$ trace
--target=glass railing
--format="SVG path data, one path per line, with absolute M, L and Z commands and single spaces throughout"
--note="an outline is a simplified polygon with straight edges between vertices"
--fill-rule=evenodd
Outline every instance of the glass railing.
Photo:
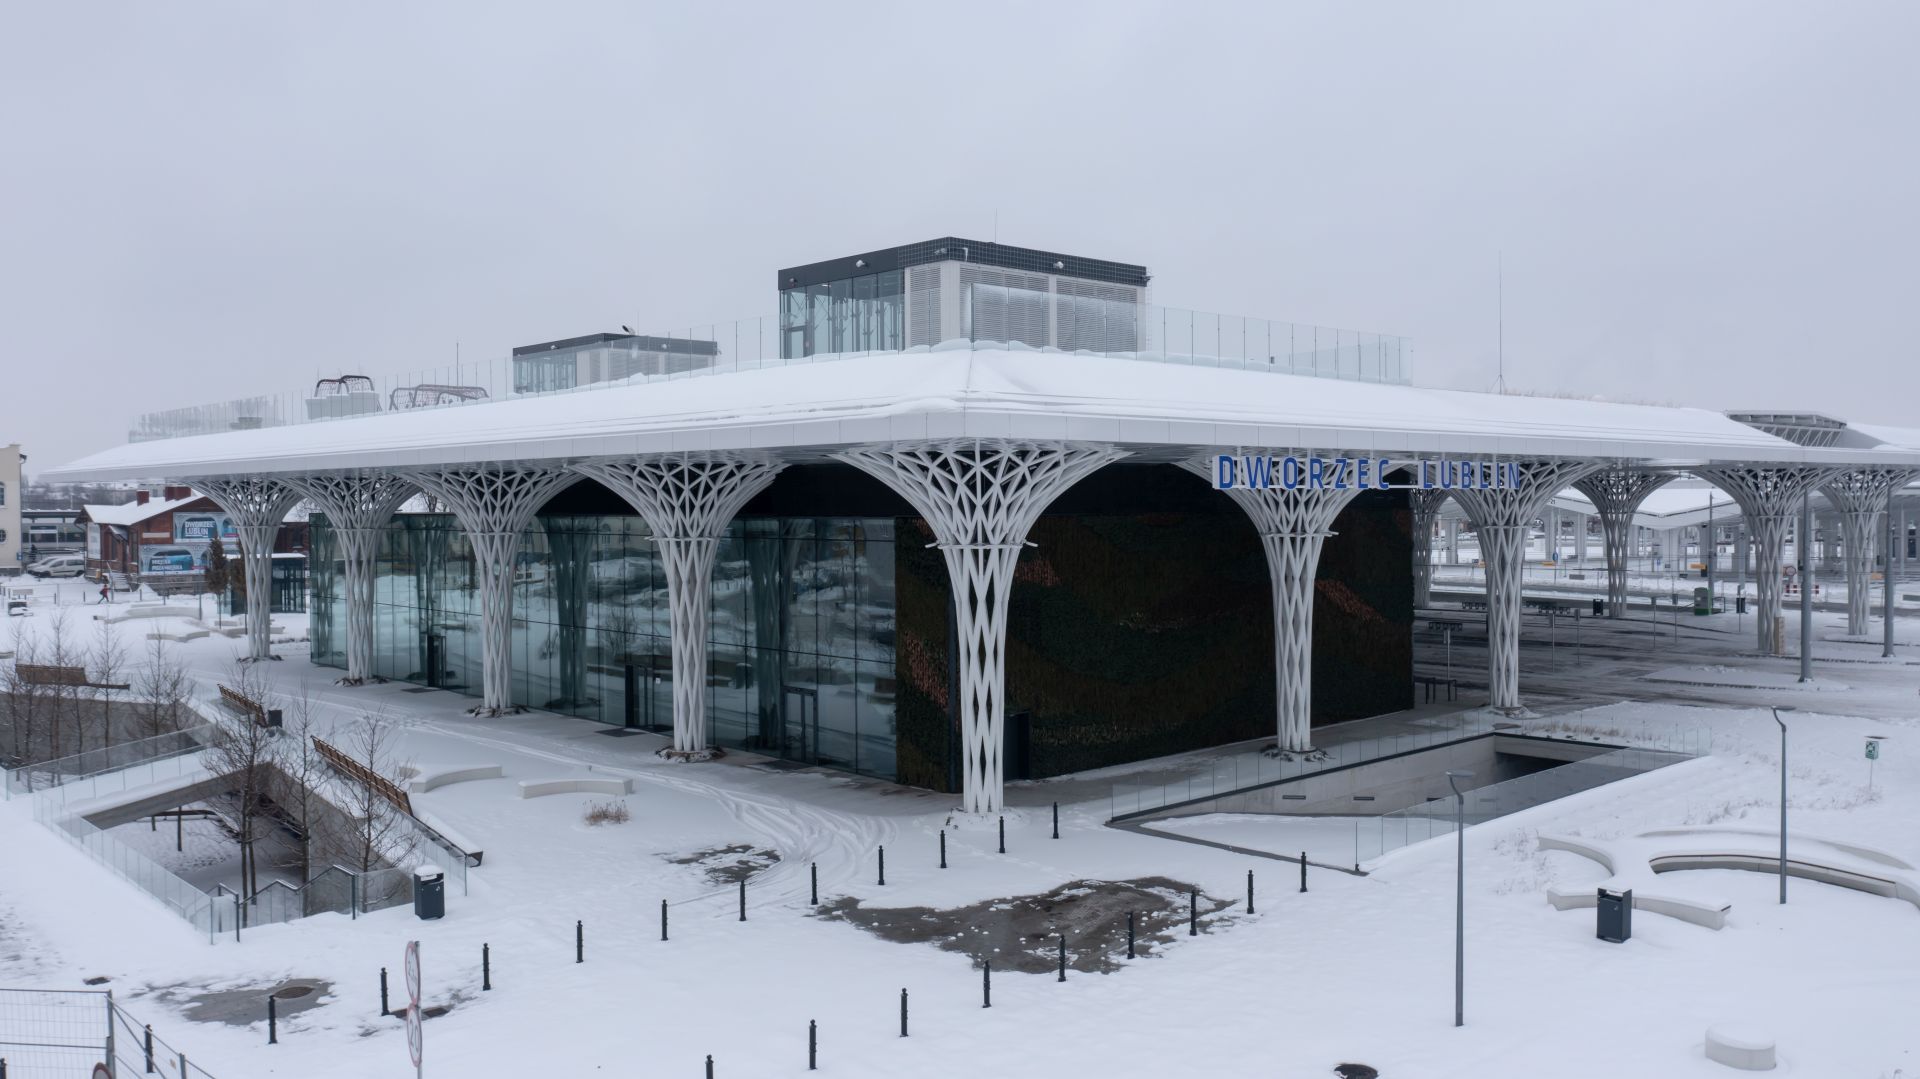
M 1465 792 L 1459 806 L 1452 796 L 1441 797 L 1378 816 L 1354 819 L 1355 848 L 1353 858 L 1356 868 L 1393 851 L 1456 831 L 1458 821 L 1470 826 L 1509 815 L 1691 758 L 1692 754 L 1673 750 L 1642 748 L 1623 748 Z
M 339 375 L 310 387 L 146 413 L 134 419 L 128 441 L 144 441 L 318 422 L 414 409 L 459 407 L 521 397 L 585 391 L 891 353 L 960 350 L 1010 350 L 1035 353 L 1038 363 L 1048 354 L 1066 354 L 1396 384 L 1410 382 L 1411 346 L 1405 337 L 1149 305 L 1125 305 L 1125 333 L 1104 333 L 1102 350 L 1049 347 L 1045 328 L 1027 327 L 1025 341 L 963 337 L 931 345 L 793 356 L 808 330 L 772 316 L 665 329 L 609 342 L 599 355 L 567 360 L 560 353 L 461 361 L 375 374 L 375 364 L 344 360 Z M 857 331 L 835 340 L 861 340 Z
M 1589 724 L 1535 720 L 1519 721 L 1493 717 L 1483 712 L 1407 722 L 1410 729 L 1340 738 L 1335 734 L 1313 754 L 1277 755 L 1268 747 L 1167 762 L 1161 771 L 1176 770 L 1185 773 L 1176 779 L 1149 782 L 1121 780 L 1110 789 L 1109 819 L 1123 819 L 1157 810 L 1459 742 L 1495 733 L 1632 746 L 1691 757 L 1711 753 L 1711 730 L 1703 725 L 1669 726 L 1605 722 Z
M 177 778 L 201 767 L 195 754 L 213 742 L 214 728 L 210 724 L 87 751 L 66 757 L 5 770 L 5 797 L 62 788 L 62 800 L 69 798 L 84 800 L 108 793 L 117 793 L 163 780 Z

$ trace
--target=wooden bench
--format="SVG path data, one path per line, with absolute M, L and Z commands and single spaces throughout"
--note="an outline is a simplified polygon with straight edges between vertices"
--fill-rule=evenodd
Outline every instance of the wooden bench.
M 259 703 L 243 694 L 224 685 L 217 685 L 222 704 L 250 719 L 258 726 L 265 728 L 277 728 L 281 726 L 281 715 L 279 709 L 269 710 Z
M 27 684 L 119 690 L 129 689 L 130 685 L 126 683 L 97 683 L 90 680 L 82 666 L 32 664 L 21 663 L 16 665 L 16 670 L 22 682 Z

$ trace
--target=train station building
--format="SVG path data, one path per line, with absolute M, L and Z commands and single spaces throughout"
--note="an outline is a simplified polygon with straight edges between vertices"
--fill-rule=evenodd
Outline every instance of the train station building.
M 1519 640 L 1522 560 L 1539 524 L 1574 492 L 1600 524 L 1612 598 L 1624 600 L 1634 516 L 1650 493 L 1683 475 L 1712 484 L 1744 519 L 1757 566 L 1781 566 L 1788 527 L 1814 491 L 1849 532 L 1842 557 L 1867 580 L 1886 540 L 1885 510 L 1920 470 L 1920 433 L 1795 414 L 1750 414 L 1416 388 L 1407 341 L 1390 335 L 1174 310 L 1150 303 L 1146 267 L 950 237 L 778 271 L 777 315 L 693 331 L 558 338 L 544 367 L 525 354 L 461 403 L 319 420 L 297 410 L 236 429 L 115 446 L 51 473 L 53 479 L 189 482 L 224 510 L 257 572 L 254 544 L 301 502 L 311 505 L 313 659 L 348 680 L 401 679 L 472 696 L 476 712 L 541 709 L 672 737 L 663 753 L 696 760 L 730 747 L 958 794 L 964 811 L 997 811 L 1006 780 L 1068 773 L 1270 734 L 1279 753 L 1312 754 L 1315 725 L 1406 709 L 1413 701 L 1412 628 L 1427 591 L 1437 516 L 1450 504 L 1471 524 L 1485 569 L 1489 707 L 1522 717 Z M 1758 646 L 1778 648 L 1782 578 L 1764 571 L 1755 577 Z M 588 354 L 624 348 L 665 360 L 611 369 Z M 250 647 L 269 649 L 262 611 Z

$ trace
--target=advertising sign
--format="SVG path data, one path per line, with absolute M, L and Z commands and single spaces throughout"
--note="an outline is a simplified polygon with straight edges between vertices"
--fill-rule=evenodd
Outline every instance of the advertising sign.
M 176 574 L 191 574 L 204 572 L 207 564 L 208 545 L 202 544 L 195 546 L 173 545 L 142 546 L 140 550 L 138 571 L 143 577 Z
M 101 559 L 101 526 L 96 523 L 88 523 L 86 527 L 86 554 L 90 559 Z
M 240 538 L 230 516 L 220 511 L 192 511 L 173 513 L 173 541 L 178 544 L 209 544 L 218 538 L 227 549 L 236 549 Z
M 1518 489 L 1525 477 L 1519 463 L 1455 459 L 1396 460 L 1372 457 L 1316 457 L 1216 454 L 1212 470 L 1215 489 L 1391 490 L 1395 489 L 1486 490 Z M 1401 470 L 1407 478 L 1396 482 L 1390 474 Z

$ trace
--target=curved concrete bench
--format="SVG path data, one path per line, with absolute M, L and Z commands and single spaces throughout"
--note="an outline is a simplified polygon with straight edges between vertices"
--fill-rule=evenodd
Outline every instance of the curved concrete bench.
M 1879 877 L 1835 866 L 1788 857 L 1787 875 L 1856 890 L 1884 897 L 1903 899 L 1920 909 L 1920 890 L 1909 882 Z M 1650 859 L 1648 863 L 1655 873 L 1708 869 L 1727 869 L 1777 874 L 1780 866 L 1779 858 L 1756 854 L 1728 852 L 1679 852 L 1660 855 Z
M 1774 1040 L 1763 1033 L 1746 1026 L 1722 1024 L 1707 1029 L 1705 1040 L 1705 1053 L 1708 1059 L 1739 1070 L 1762 1071 L 1775 1069 L 1777 1063 Z
M 589 793 L 611 795 L 626 795 L 632 792 L 632 779 L 623 778 L 565 777 L 540 780 L 525 780 L 518 784 L 519 796 L 523 799 L 563 793 Z
M 415 769 L 408 780 L 407 789 L 410 794 L 426 793 L 447 785 L 476 780 L 499 778 L 503 776 L 502 765 L 490 765 Z
M 1537 847 L 1542 850 L 1557 850 L 1576 854 L 1595 862 L 1601 866 L 1611 875 L 1617 872 L 1611 854 L 1600 847 L 1575 838 L 1545 834 L 1539 834 L 1537 838 Z
M 1898 869 L 1915 869 L 1912 864 L 1890 853 L 1874 848 L 1839 840 L 1795 832 L 1791 839 L 1796 844 L 1817 843 L 1857 858 Z M 1641 833 L 1641 837 L 1701 837 L 1710 838 L 1717 835 L 1733 835 L 1757 837 L 1772 840 L 1778 837 L 1776 830 L 1738 827 L 1694 827 L 1655 830 Z
M 1724 928 L 1731 904 L 1646 894 L 1636 889 L 1633 893 L 1633 909 L 1662 915 L 1715 930 Z M 1583 891 L 1551 887 L 1546 892 L 1549 903 L 1557 910 L 1592 908 L 1597 906 L 1597 889 L 1589 888 Z

